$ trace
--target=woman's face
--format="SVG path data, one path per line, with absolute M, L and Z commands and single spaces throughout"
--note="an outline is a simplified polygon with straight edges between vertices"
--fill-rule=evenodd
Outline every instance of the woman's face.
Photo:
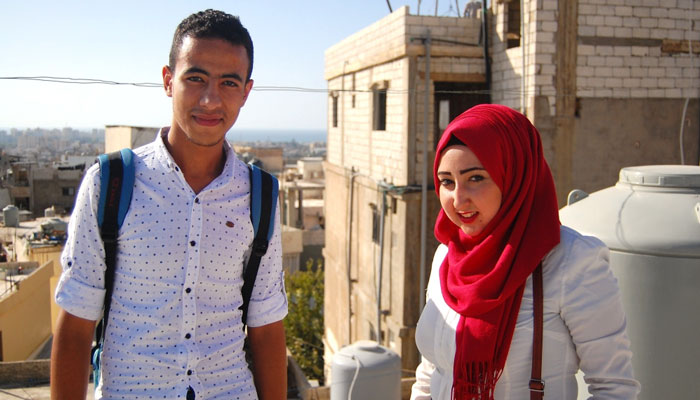
M 479 235 L 497 213 L 501 205 L 502 195 L 501 191 L 474 153 L 467 147 L 463 145 L 454 145 L 444 149 L 438 168 L 437 174 L 439 181 L 439 197 L 442 208 L 450 220 L 469 236 Z

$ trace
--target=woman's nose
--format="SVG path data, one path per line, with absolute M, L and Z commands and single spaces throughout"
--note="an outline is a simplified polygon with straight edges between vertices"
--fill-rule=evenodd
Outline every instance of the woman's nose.
M 459 209 L 468 203 L 470 198 L 468 191 L 461 187 L 456 185 L 453 195 L 453 202 L 455 209 Z

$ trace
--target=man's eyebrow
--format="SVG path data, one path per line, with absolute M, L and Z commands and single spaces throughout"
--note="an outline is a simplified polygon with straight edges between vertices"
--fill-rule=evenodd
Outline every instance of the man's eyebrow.
M 194 66 L 196 67 L 191 67 L 186 70 L 185 73 L 186 74 L 196 73 L 204 75 L 208 77 L 212 76 L 209 72 L 201 68 Z M 238 81 L 243 82 L 243 78 L 237 73 L 233 72 L 234 73 L 228 73 L 221 76 L 222 78 L 233 79 Z
M 239 74 L 235 73 L 228 73 L 230 74 L 226 74 L 222 75 L 222 78 L 228 78 L 236 80 L 240 82 L 242 82 L 244 81 L 242 77 Z
M 185 74 L 198 73 L 206 76 L 210 76 L 210 73 L 207 71 L 201 68 L 197 67 L 191 67 L 184 71 Z

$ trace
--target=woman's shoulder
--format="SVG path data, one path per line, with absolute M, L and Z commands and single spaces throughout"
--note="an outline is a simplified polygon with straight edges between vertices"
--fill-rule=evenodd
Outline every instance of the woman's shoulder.
M 556 265 L 560 269 L 569 269 L 581 264 L 588 260 L 592 260 L 601 257 L 607 259 L 608 255 L 608 251 L 607 247 L 601 240 L 596 237 L 583 234 L 569 227 L 562 225 L 560 229 L 560 243 L 552 249 L 544 259 L 542 263 L 546 266 Z

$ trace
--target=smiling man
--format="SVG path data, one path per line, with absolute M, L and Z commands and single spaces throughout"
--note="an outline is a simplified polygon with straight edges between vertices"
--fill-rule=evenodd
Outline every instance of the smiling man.
M 184 398 L 189 399 L 286 399 L 286 356 L 282 320 L 288 311 L 282 276 L 279 210 L 269 247 L 262 259 L 249 306 L 247 320 L 254 370 L 249 370 L 243 349 L 244 333 L 240 309 L 242 274 L 253 237 L 250 208 L 248 167 L 238 159 L 224 137 L 237 118 L 252 88 L 253 44 L 238 18 L 219 11 L 208 10 L 188 16 L 176 29 L 168 64 L 162 71 L 165 92 L 173 101 L 172 125 L 162 129 L 154 142 L 135 150 L 136 178 L 130 207 L 119 233 L 114 285 L 102 357 L 102 380 L 96 383 L 96 399 Z M 104 300 L 104 251 L 96 218 L 101 183 L 96 165 L 85 174 L 71 218 L 68 241 L 61 259 L 63 271 L 56 293 L 56 301 L 61 307 L 52 349 L 51 381 L 52 399 L 82 399 L 86 394 L 88 363 L 95 322 L 100 319 Z

